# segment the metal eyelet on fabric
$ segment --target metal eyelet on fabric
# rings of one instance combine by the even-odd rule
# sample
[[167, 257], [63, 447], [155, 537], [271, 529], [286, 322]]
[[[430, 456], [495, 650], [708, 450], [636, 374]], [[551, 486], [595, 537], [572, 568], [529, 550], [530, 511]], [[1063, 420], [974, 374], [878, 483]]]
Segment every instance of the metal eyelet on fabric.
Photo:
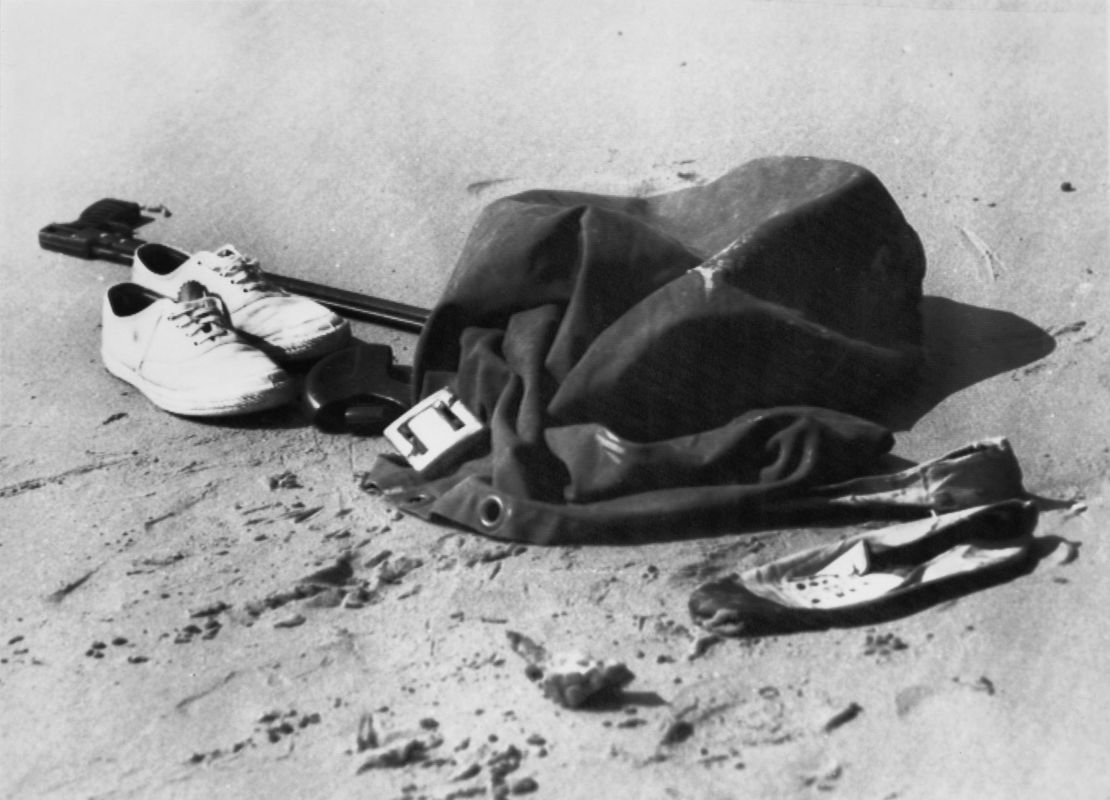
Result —
[[490, 495], [480, 504], [478, 512], [479, 521], [485, 528], [496, 528], [503, 520], [505, 515], [506, 509], [504, 501], [498, 495]]

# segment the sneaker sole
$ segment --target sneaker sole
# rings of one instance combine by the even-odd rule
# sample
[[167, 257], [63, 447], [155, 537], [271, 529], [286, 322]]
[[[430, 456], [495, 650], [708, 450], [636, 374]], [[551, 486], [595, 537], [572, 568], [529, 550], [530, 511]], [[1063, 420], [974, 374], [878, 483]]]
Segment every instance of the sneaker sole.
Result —
[[102, 353], [102, 360], [108, 372], [139, 390], [153, 404], [164, 410], [178, 415], [203, 417], [232, 416], [275, 408], [287, 404], [293, 399], [294, 386], [291, 380], [278, 385], [231, 397], [216, 397], [199, 393], [184, 393], [179, 390], [171, 390], [149, 381], [116, 359]]
[[[1031, 502], [1014, 499], [894, 526], [790, 554], [762, 566], [699, 586], [689, 598], [688, 608], [696, 624], [713, 633], [728, 636], [758, 636], [880, 620], [893, 609], [908, 608], [914, 598], [941, 591], [945, 585], [971, 589], [1022, 568], [1032, 552], [1037, 510]], [[869, 564], [858, 574], [830, 574], [826, 572], [863, 541], [872, 547]]]

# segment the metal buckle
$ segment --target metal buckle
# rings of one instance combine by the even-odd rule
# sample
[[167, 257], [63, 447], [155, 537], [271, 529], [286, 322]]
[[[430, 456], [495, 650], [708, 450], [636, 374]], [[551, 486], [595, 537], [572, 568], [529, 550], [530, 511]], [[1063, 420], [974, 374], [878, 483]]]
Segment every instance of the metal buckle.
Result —
[[429, 396], [415, 405], [386, 428], [383, 434], [416, 471], [424, 472], [441, 460], [465, 448], [484, 430], [484, 426], [447, 387]]

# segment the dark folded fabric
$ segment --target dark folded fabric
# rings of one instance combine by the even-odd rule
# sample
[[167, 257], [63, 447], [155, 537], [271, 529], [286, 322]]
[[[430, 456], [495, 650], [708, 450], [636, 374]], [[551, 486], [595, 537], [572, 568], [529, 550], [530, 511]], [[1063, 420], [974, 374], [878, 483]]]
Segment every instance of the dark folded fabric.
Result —
[[869, 419], [912, 382], [921, 359], [921, 285], [925, 266], [921, 243], [880, 181], [861, 166], [812, 158], [778, 157], [751, 162], [706, 185], [646, 198], [535, 190], [500, 200], [484, 210], [421, 337], [414, 365], [414, 393], [421, 398], [447, 385], [491, 428], [487, 447], [439, 469], [434, 478], [413, 472], [396, 459], [382, 458], [370, 476], [401, 508], [507, 539], [544, 542], [587, 541], [602, 531], [629, 534], [678, 525], [692, 533], [734, 523], [737, 516], [819, 486], [866, 475], [892, 442], [889, 432]]

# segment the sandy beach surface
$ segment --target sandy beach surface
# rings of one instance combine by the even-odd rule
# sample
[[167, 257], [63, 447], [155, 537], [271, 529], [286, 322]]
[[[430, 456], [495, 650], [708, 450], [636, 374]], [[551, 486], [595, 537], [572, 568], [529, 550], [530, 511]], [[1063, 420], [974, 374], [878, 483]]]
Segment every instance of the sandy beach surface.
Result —
[[[15, 798], [612, 798], [1109, 798], [1110, 507], [1110, 281], [1106, 6], [1096, 0], [915, 0], [856, 2], [55, 2], [5, 1], [0, 8], [0, 589], [0, 796]], [[229, 424], [165, 414], [101, 366], [100, 299], [128, 269], [41, 251], [36, 232], [105, 196], [168, 206], [174, 214], [141, 230], [144, 237], [198, 251], [233, 242], [275, 272], [428, 307], [437, 299], [478, 211], [495, 198], [538, 187], [646, 195], [706, 182], [756, 156], [810, 154], [860, 163], [881, 178], [923, 240], [928, 259], [925, 314], [930, 380], [896, 432], [896, 455], [918, 462], [987, 435], [1008, 437], [1040, 506], [1039, 562], [1029, 575], [880, 624], [696, 646], [685, 602], [698, 583], [849, 532], [831, 525], [711, 536], [692, 528], [643, 546], [514, 547], [398, 515], [361, 485], [384, 442], [317, 432], [292, 408]], [[625, 663], [636, 676], [618, 700], [598, 708], [563, 709], [541, 695], [506, 633], [517, 630], [554, 651], [580, 650]], [[298, 581], [348, 554], [365, 596], [341, 604], [333, 592], [297, 593]], [[359, 323], [355, 334], [411, 360], [415, 337]]]

